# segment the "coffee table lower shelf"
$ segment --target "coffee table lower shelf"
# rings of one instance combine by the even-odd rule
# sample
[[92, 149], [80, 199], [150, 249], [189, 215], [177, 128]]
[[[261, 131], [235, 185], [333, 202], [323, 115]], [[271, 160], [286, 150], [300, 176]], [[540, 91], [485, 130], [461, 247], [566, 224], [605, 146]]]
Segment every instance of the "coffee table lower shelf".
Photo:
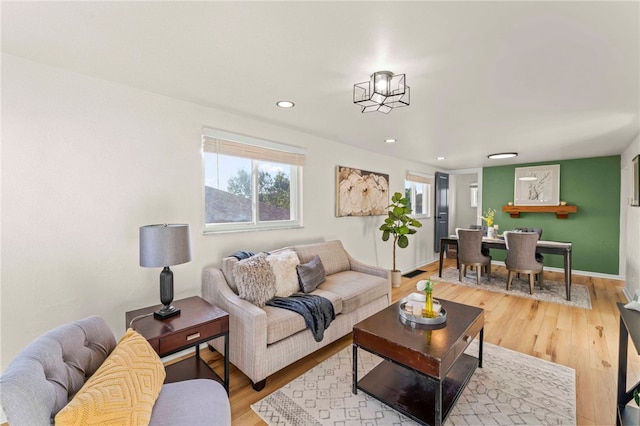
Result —
[[413, 370], [387, 360], [384, 360], [357, 383], [357, 388], [416, 421], [422, 424], [436, 425], [444, 422], [479, 364], [479, 359], [463, 353], [453, 366], [442, 383], [442, 414], [441, 419], [436, 419], [435, 399], [439, 384], [437, 379], [419, 373]]

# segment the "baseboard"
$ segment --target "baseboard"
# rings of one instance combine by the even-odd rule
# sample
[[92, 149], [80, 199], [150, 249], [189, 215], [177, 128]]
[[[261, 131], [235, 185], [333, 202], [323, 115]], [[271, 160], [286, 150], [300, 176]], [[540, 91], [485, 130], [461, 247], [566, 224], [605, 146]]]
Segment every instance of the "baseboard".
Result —
[[[588, 271], [584, 271], [572, 269], [572, 274], [601, 278], [617, 280], [625, 281], [625, 277], [620, 275], [607, 274], [596, 272]], [[564, 268], [561, 268], [544, 266], [544, 271], [550, 271], [555, 272], [564, 273]], [[505, 266], [504, 262], [500, 261], [492, 261], [492, 265]]]

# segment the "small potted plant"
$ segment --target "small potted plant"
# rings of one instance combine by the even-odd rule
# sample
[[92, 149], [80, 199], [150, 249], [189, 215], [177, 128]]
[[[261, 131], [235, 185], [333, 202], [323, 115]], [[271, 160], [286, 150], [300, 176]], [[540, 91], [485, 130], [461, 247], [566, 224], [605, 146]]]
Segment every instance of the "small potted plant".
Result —
[[399, 192], [395, 192], [392, 197], [392, 204], [387, 206], [388, 212], [388, 216], [385, 220], [384, 224], [380, 226], [379, 230], [382, 231], [382, 240], [387, 242], [392, 235], [393, 237], [393, 259], [392, 280], [392, 285], [397, 288], [400, 285], [401, 277], [400, 271], [396, 269], [396, 247], [403, 248], [408, 247], [409, 243], [408, 235], [415, 234], [422, 225], [419, 221], [408, 216], [411, 212], [408, 199]]

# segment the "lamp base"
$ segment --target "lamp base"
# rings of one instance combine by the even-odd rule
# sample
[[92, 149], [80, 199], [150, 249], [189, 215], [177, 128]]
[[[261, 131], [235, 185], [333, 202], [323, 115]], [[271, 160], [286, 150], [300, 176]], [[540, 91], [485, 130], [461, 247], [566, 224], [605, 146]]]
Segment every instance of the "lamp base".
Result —
[[165, 306], [159, 310], [154, 312], [154, 318], [157, 319], [161, 320], [165, 320], [169, 318], [180, 314], [181, 310], [171, 305], [167, 305]]

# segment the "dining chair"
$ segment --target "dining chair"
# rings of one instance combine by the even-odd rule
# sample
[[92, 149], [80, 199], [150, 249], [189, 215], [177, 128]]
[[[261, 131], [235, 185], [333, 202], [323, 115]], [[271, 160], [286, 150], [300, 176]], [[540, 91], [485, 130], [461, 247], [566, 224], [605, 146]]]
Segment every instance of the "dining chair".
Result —
[[[513, 229], [515, 230], [513, 231], [523, 232], [534, 232], [538, 233], [539, 240], [543, 239], [542, 238], [543, 229], [541, 228], [531, 228], [521, 227], [517, 227]], [[540, 253], [536, 253], [536, 260], [542, 263], [543, 263], [544, 259], [543, 255]]]
[[537, 243], [539, 236], [537, 232], [517, 232], [509, 231], [504, 233], [505, 243], [507, 250], [507, 255], [505, 261], [505, 265], [508, 271], [507, 286], [505, 287], [509, 290], [512, 282], [514, 273], [520, 274], [521, 273], [529, 275], [529, 281], [530, 293], [533, 294], [535, 277], [537, 277], [538, 284], [542, 289], [543, 283], [543, 263], [537, 260], [535, 255]]
[[480, 284], [482, 270], [484, 270], [490, 282], [491, 278], [491, 256], [484, 255], [482, 252], [482, 230], [462, 229], [455, 229], [458, 236], [458, 250], [459, 272], [459, 281], [462, 281], [463, 276], [466, 277], [466, 271], [467, 267], [476, 267], [477, 284]]
[[[483, 238], [487, 236], [488, 229], [486, 225], [477, 225], [473, 224], [469, 226], [469, 229], [478, 229], [482, 230], [483, 234]], [[483, 246], [481, 251], [483, 255], [488, 256], [490, 255], [490, 249]]]

